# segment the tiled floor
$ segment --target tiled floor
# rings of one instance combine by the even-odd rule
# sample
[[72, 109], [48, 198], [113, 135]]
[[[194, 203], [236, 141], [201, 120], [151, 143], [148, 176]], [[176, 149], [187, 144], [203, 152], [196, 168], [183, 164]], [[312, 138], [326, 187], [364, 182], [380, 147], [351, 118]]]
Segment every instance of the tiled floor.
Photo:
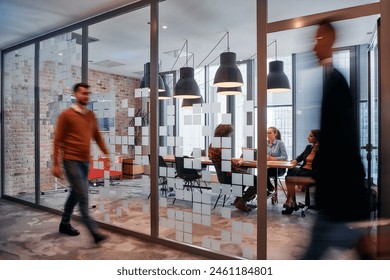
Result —
[[110, 238], [99, 247], [95, 245], [85, 227], [76, 221], [72, 223], [82, 233], [78, 236], [72, 237], [58, 233], [58, 228], [59, 216], [38, 210], [16, 203], [5, 200], [0, 198], [0, 259], [5, 260], [138, 260], [144, 260], [148, 259], [152, 260], [175, 259], [201, 260], [206, 258], [200, 256], [174, 250], [163, 246], [141, 241], [138, 239], [107, 231], [104, 231]]
[[[72, 224], [81, 231], [80, 236], [70, 237], [58, 233], [59, 216], [38, 210], [0, 198], [0, 223], [2, 228], [0, 232], [0, 259], [48, 259], [72, 259], [76, 260], [85, 259], [167, 259], [205, 259], [204, 257], [174, 250], [155, 244], [142, 241], [135, 238], [107, 231], [104, 232], [109, 235], [109, 239], [99, 248], [95, 246], [85, 227], [76, 221]], [[271, 207], [268, 211], [268, 245], [268, 259], [298, 259], [307, 244], [311, 224], [316, 214], [313, 210], [304, 219], [297, 213], [285, 216], [280, 214], [281, 206]], [[332, 250], [325, 258], [330, 259], [356, 259], [356, 254], [352, 250], [344, 251]]]

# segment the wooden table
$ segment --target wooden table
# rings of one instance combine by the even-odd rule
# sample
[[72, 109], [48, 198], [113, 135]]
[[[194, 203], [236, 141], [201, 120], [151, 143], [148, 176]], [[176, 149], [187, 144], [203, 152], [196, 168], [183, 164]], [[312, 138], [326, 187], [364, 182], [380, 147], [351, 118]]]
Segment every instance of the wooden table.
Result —
[[[289, 161], [267, 161], [267, 167], [270, 168], [292, 168], [296, 165], [293, 164]], [[243, 161], [241, 165], [242, 166], [244, 167], [257, 168], [257, 161]], [[210, 158], [206, 156], [202, 156], [201, 159], [201, 164], [208, 165], [213, 165], [213, 164]], [[164, 160], [167, 162], [171, 163], [175, 163], [175, 156], [170, 154], [171, 155], [167, 155], [163, 156]], [[242, 158], [231, 158], [234, 160], [239, 160]]]
[[[204, 165], [213, 165], [212, 161], [206, 156], [202, 156], [201, 159], [201, 164]], [[163, 156], [164, 160], [167, 162], [171, 163], [175, 163], [175, 155], [170, 155], [172, 154]], [[188, 157], [191, 159], [194, 159], [190, 157]]]
[[[267, 161], [267, 168], [292, 168], [296, 165], [293, 164], [289, 161]], [[253, 168], [257, 168], [257, 161], [243, 161], [241, 165], [241, 166]], [[241, 158], [231, 158], [234, 160], [238, 160]]]

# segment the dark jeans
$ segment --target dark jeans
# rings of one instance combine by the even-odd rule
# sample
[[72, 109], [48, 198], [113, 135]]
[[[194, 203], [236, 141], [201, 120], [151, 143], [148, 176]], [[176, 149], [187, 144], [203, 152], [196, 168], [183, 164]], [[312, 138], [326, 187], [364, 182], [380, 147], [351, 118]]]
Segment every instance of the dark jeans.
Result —
[[79, 203], [80, 210], [82, 217], [84, 223], [93, 235], [96, 231], [97, 226], [94, 220], [91, 219], [89, 215], [88, 194], [88, 178], [89, 162], [72, 161], [68, 160], [64, 160], [63, 163], [65, 171], [66, 176], [71, 187], [71, 191], [65, 204], [64, 211], [61, 222], [66, 224], [70, 223], [70, 220], [73, 213], [74, 207]]

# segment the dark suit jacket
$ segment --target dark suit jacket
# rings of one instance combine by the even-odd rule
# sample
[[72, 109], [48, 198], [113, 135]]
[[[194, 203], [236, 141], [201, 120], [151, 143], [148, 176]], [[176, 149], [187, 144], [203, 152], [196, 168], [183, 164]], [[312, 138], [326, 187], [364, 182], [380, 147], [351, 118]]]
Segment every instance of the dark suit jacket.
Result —
[[368, 218], [370, 213], [368, 192], [365, 186], [365, 173], [360, 154], [360, 147], [358, 139], [357, 121], [353, 113], [353, 104], [351, 91], [343, 75], [337, 69], [333, 69], [328, 72], [329, 76], [325, 84], [322, 103], [321, 116], [321, 143], [319, 156], [316, 197], [316, 203], [330, 218], [339, 221], [351, 221], [364, 219]]
[[[309, 145], [306, 146], [304, 151], [298, 156], [297, 155], [296, 159], [298, 163], [302, 162], [301, 166], [307, 165], [306, 164], [306, 159], [311, 152], [313, 148], [313, 146], [309, 144]], [[317, 169], [318, 168], [317, 153], [316, 153], [313, 160], [312, 165], [312, 167], [313, 171]]]

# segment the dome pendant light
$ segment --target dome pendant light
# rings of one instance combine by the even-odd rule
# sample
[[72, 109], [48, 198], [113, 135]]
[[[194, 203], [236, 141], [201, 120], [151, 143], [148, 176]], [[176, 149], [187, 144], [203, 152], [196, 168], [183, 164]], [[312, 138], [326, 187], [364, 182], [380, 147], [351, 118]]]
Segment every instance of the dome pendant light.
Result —
[[239, 69], [236, 64], [236, 53], [230, 52], [229, 41], [229, 32], [227, 32], [227, 39], [228, 45], [227, 52], [221, 53], [220, 58], [220, 65], [215, 75], [213, 85], [219, 87], [223, 87], [227, 88], [234, 87], [239, 87], [243, 85], [243, 80], [242, 75]]
[[195, 99], [183, 99], [183, 101], [181, 107], [181, 108], [186, 109], [192, 109], [194, 104], [199, 104], [204, 103], [203, 97], [201, 95], [199, 98]]
[[184, 67], [180, 68], [180, 77], [176, 84], [174, 89], [174, 93], [173, 97], [175, 98], [190, 99], [197, 99], [201, 96], [199, 88], [197, 83], [194, 78], [194, 68], [192, 67], [187, 67], [188, 57], [188, 42], [186, 39], [185, 43], [186, 47], [186, 67]]
[[222, 95], [238, 95], [242, 93], [242, 91], [241, 87], [236, 87], [228, 88], [222, 87], [218, 87], [217, 90], [217, 94]]
[[165, 88], [165, 91], [161, 92], [159, 92], [159, 95], [158, 99], [160, 100], [164, 100], [171, 99], [172, 97], [170, 89], [166, 81], [166, 76], [164, 76], [166, 75], [162, 76], [163, 83]]
[[274, 41], [269, 44], [275, 43], [275, 61], [271, 61], [269, 64], [269, 73], [267, 76], [267, 86], [268, 92], [286, 92], [290, 90], [290, 84], [287, 76], [284, 72], [283, 68], [283, 61], [278, 61], [277, 58], [277, 42], [275, 39]]
[[243, 85], [243, 79], [240, 71], [236, 64], [236, 53], [232, 52], [224, 52], [226, 53], [221, 53], [220, 58], [220, 66], [217, 71], [214, 78], [214, 86], [221, 87], [239, 87]]
[[184, 67], [180, 68], [180, 78], [176, 84], [175, 86], [174, 93], [174, 98], [193, 99], [198, 99], [200, 96], [200, 91], [198, 85], [195, 80], [194, 77], [194, 68], [190, 67]]
[[[149, 88], [149, 92], [150, 90], [150, 62], [144, 64], [144, 75], [142, 79], [140, 84], [140, 88]], [[159, 74], [158, 76], [158, 92], [162, 92], [165, 91], [165, 88], [163, 80], [161, 76]]]

